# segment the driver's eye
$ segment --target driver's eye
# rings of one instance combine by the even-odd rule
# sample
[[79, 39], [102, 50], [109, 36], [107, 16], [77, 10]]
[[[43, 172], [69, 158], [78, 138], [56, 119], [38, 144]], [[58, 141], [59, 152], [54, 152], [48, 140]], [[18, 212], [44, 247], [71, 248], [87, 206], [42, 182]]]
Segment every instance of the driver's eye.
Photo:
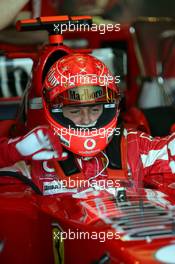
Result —
[[97, 113], [101, 111], [101, 108], [97, 107], [93, 107], [95, 108], [91, 108], [91, 112], [93, 113]]
[[91, 111], [96, 112], [100, 111], [100, 109], [98, 108], [92, 108]]
[[76, 114], [80, 113], [80, 110], [71, 110], [70, 113], [72, 114]]

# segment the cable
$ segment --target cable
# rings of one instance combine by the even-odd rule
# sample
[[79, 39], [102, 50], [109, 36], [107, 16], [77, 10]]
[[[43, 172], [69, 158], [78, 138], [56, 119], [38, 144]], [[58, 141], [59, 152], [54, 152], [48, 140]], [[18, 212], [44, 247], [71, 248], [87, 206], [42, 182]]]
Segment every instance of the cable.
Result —
[[[102, 172], [107, 168], [109, 164], [109, 160], [106, 154], [102, 151], [102, 155], [103, 154], [107, 161], [107, 162], [104, 168], [96, 175], [88, 179], [89, 181], [96, 178], [100, 175], [101, 175]], [[105, 176], [105, 175], [104, 174], [104, 176]]]

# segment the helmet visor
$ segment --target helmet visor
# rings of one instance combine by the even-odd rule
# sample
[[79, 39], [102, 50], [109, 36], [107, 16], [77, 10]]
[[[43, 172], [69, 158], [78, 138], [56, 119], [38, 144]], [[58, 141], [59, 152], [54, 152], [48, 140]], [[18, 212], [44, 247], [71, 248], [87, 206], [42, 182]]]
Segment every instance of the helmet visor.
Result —
[[[52, 102], [48, 104], [50, 115], [56, 122], [66, 127], [80, 127], [99, 128], [104, 126], [107, 124], [116, 116], [119, 102], [119, 95], [112, 90], [108, 88], [99, 86], [81, 86], [79, 87], [73, 88], [63, 92], [56, 96]], [[93, 115], [91, 122], [87, 124], [82, 122], [80, 123], [74, 120], [78, 120], [77, 115], [82, 112], [82, 107], [88, 108], [88, 111]], [[66, 114], [67, 111], [70, 114]], [[65, 110], [68, 109], [68, 111]]]
[[80, 86], [65, 91], [56, 96], [52, 102], [54, 104], [60, 104], [60, 106], [71, 105], [83, 105], [81, 106], [94, 104], [109, 103], [116, 103], [119, 99], [119, 95], [118, 95], [112, 90], [106, 87], [96, 86]]

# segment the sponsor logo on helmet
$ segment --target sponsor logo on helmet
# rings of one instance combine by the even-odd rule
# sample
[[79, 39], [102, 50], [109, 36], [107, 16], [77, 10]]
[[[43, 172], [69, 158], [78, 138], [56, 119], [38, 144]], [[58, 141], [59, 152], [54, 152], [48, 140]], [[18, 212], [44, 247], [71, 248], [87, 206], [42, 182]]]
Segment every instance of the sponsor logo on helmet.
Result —
[[73, 101], [75, 100], [75, 101], [79, 100], [77, 101], [90, 101], [95, 99], [100, 98], [104, 96], [103, 89], [100, 87], [93, 87], [93, 89], [89, 89], [81, 87], [81, 91], [80, 88], [77, 92], [77, 89], [72, 89], [68, 91], [68, 98]]
[[84, 145], [85, 149], [90, 150], [94, 149], [96, 145], [96, 141], [93, 139], [86, 139], [84, 143]]
[[57, 86], [59, 83], [59, 82], [55, 76], [55, 69], [53, 69], [49, 71], [48, 75], [48, 79], [49, 85], [51, 85], [53, 87]]

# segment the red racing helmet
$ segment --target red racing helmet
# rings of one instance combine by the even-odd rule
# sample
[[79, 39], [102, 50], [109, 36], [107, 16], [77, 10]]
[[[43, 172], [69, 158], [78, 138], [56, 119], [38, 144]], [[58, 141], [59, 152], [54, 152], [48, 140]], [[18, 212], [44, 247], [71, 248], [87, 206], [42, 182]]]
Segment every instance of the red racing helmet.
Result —
[[[103, 150], [108, 145], [114, 134], [117, 124], [119, 98], [120, 98], [119, 90], [115, 82], [115, 78], [111, 73], [105, 64], [96, 58], [88, 54], [73, 53], [65, 56], [52, 65], [44, 81], [43, 94], [43, 105], [46, 118], [51, 127], [58, 135], [63, 146], [72, 152], [81, 156], [90, 157], [94, 156]], [[68, 106], [71, 107], [92, 107], [100, 104], [102, 108], [102, 112], [98, 118], [93, 124], [87, 125], [79, 125], [75, 123], [70, 119], [64, 116], [64, 107]]]

